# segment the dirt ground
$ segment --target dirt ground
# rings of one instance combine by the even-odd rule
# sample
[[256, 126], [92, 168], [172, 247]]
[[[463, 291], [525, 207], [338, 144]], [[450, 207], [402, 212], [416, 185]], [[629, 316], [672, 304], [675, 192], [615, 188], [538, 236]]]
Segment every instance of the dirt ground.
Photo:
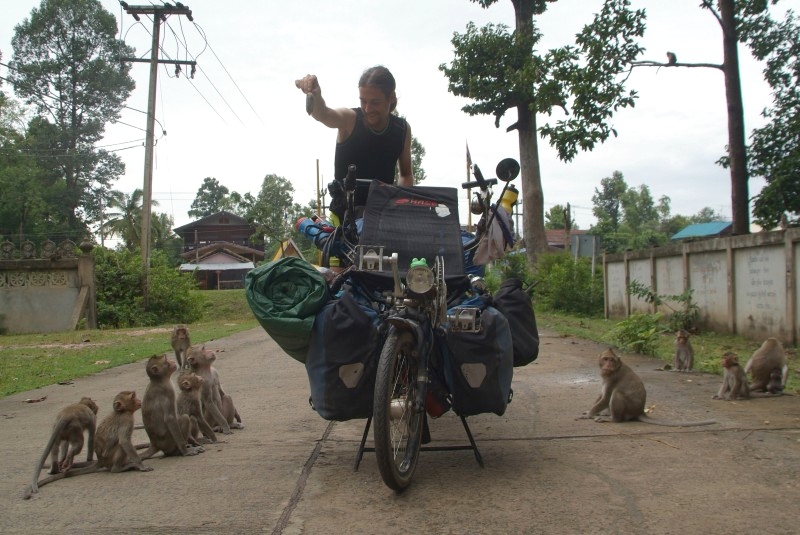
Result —
[[[143, 362], [112, 369], [67, 385], [55, 385], [0, 400], [0, 508], [0, 533], [29, 535], [43, 533], [109, 534], [113, 533], [436, 534], [554, 533], [565, 534], [680, 534], [797, 533], [800, 527], [797, 510], [800, 488], [800, 400], [793, 396], [735, 402], [711, 401], [721, 380], [718, 376], [657, 371], [658, 362], [630, 354], [622, 357], [645, 380], [652, 417], [688, 421], [715, 418], [718, 424], [696, 428], [665, 428], [641, 423], [605, 424], [575, 418], [590, 407], [600, 390], [595, 357], [603, 348], [593, 343], [543, 332], [540, 356], [534, 364], [514, 370], [514, 398], [504, 416], [482, 415], [467, 419], [486, 465], [480, 469], [471, 451], [423, 451], [412, 486], [399, 496], [383, 485], [372, 453], [366, 453], [357, 472], [352, 466], [365, 421], [333, 422], [324, 421], [308, 405], [309, 387], [304, 367], [284, 354], [260, 328], [205, 344], [218, 352], [218, 367], [224, 386], [233, 396], [246, 426], [195, 457], [145, 460], [155, 470], [145, 473], [100, 473], [58, 481], [25, 502], [21, 496], [47, 440], [54, 416], [60, 408], [87, 394], [99, 402], [101, 418], [109, 412], [114, 394], [134, 388], [142, 396], [147, 382]], [[450, 412], [431, 423], [432, 446], [463, 445], [467, 441], [459, 420]], [[134, 442], [146, 441], [145, 431], [136, 431]], [[42, 403], [23, 402], [47, 396]]]

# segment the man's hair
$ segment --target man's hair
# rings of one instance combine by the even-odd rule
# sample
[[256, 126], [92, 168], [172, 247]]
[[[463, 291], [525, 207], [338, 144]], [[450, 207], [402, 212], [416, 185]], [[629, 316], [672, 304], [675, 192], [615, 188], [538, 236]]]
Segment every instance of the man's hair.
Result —
[[377, 87], [391, 102], [390, 111], [393, 111], [396, 106], [397, 102], [395, 94], [396, 84], [394, 77], [388, 69], [382, 65], [378, 65], [367, 69], [363, 72], [359, 80], [358, 87], [371, 86]]

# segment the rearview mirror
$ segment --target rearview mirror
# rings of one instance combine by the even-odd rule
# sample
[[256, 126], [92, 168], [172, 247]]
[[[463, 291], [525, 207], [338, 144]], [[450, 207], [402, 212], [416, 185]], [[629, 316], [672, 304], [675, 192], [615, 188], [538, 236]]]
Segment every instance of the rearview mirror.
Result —
[[512, 180], [518, 176], [520, 171], [520, 165], [514, 158], [507, 158], [502, 160], [497, 164], [496, 173], [497, 178], [503, 181], [508, 182]]

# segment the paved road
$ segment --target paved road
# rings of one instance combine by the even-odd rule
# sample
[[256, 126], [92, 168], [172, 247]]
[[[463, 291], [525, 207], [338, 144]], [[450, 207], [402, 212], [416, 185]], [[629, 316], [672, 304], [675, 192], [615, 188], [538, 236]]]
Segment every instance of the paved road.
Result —
[[[351, 469], [364, 421], [329, 423], [308, 408], [308, 382], [303, 366], [287, 357], [260, 328], [205, 344], [218, 352], [218, 366], [225, 388], [232, 394], [247, 427], [196, 457], [146, 460], [155, 470], [146, 473], [94, 474], [56, 482], [27, 502], [20, 497], [47, 439], [54, 415], [61, 407], [89, 394], [100, 403], [100, 418], [108, 412], [115, 393], [132, 388], [142, 395], [147, 383], [143, 362], [112, 369], [64, 386], [55, 385], [0, 400], [0, 492], [1, 534], [76, 533], [155, 533], [398, 534], [593, 533], [672, 534], [797, 533], [800, 528], [797, 506], [800, 495], [800, 399], [793, 396], [730, 403], [710, 400], [721, 379], [714, 375], [659, 372], [655, 361], [626, 354], [623, 358], [644, 378], [653, 417], [677, 420], [718, 419], [718, 424], [700, 428], [664, 428], [640, 423], [602, 424], [575, 418], [593, 403], [599, 388], [595, 357], [602, 348], [592, 343], [543, 332], [540, 359], [514, 372], [514, 399], [504, 416], [482, 415], [468, 419], [486, 465], [481, 470], [470, 451], [423, 452], [412, 487], [399, 496], [382, 484], [373, 456], [367, 452], [358, 471]], [[459, 420], [450, 413], [430, 423], [435, 446], [466, 443]], [[29, 404], [22, 401], [47, 395], [45, 402]], [[146, 441], [144, 431], [136, 431], [135, 442]]]

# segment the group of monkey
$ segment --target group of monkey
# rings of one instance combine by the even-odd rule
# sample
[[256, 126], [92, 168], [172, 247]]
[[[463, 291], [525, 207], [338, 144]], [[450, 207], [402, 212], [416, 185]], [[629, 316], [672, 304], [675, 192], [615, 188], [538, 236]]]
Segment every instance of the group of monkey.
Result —
[[[707, 420], [696, 422], [668, 422], [647, 417], [645, 413], [646, 391], [641, 378], [609, 348], [598, 356], [601, 378], [601, 392], [594, 405], [580, 417], [603, 421], [621, 422], [633, 420], [668, 426], [692, 426], [713, 424], [716, 420]], [[722, 385], [712, 399], [723, 399], [728, 400], [747, 399], [755, 395], [771, 395], [782, 394], [788, 377], [788, 365], [786, 353], [780, 341], [772, 337], [765, 340], [742, 368], [735, 353], [727, 352], [720, 358], [723, 369]], [[680, 372], [692, 371], [694, 362], [694, 353], [687, 330], [680, 330], [676, 333], [673, 369]], [[752, 378], [752, 383], [748, 384], [747, 377], [748, 372]], [[608, 418], [604, 416], [606, 410], [609, 414]]]
[[[152, 356], [147, 360], [146, 371], [149, 381], [142, 399], [138, 398], [135, 391], [122, 391], [113, 398], [112, 412], [96, 425], [97, 404], [90, 397], [84, 397], [77, 403], [67, 406], [58, 413], [47, 445], [36, 466], [30, 486], [26, 488], [23, 496], [26, 500], [42, 486], [62, 478], [102, 471], [121, 472], [130, 470], [151, 471], [152, 467], [145, 466], [142, 461], [161, 451], [164, 456], [184, 456], [195, 455], [204, 451], [202, 444], [218, 443], [215, 431], [231, 435], [231, 429], [243, 429], [243, 424], [230, 396], [223, 391], [217, 369], [212, 365], [216, 358], [214, 352], [203, 347], [191, 345], [188, 327], [177, 324], [172, 330], [171, 343], [177, 363], [169, 359], [166, 354]], [[134, 429], [144, 427], [150, 442], [134, 445], [132, 439]], [[87, 462], [73, 462], [84, 446], [84, 432], [88, 433]], [[39, 481], [40, 473], [49, 454], [51, 459], [49, 476]], [[142, 410], [142, 427], [134, 424], [134, 412]], [[181, 370], [177, 380], [178, 391], [177, 396], [171, 375], [177, 370]], [[140, 456], [136, 450], [146, 449]], [[98, 460], [92, 461], [95, 453]]]

